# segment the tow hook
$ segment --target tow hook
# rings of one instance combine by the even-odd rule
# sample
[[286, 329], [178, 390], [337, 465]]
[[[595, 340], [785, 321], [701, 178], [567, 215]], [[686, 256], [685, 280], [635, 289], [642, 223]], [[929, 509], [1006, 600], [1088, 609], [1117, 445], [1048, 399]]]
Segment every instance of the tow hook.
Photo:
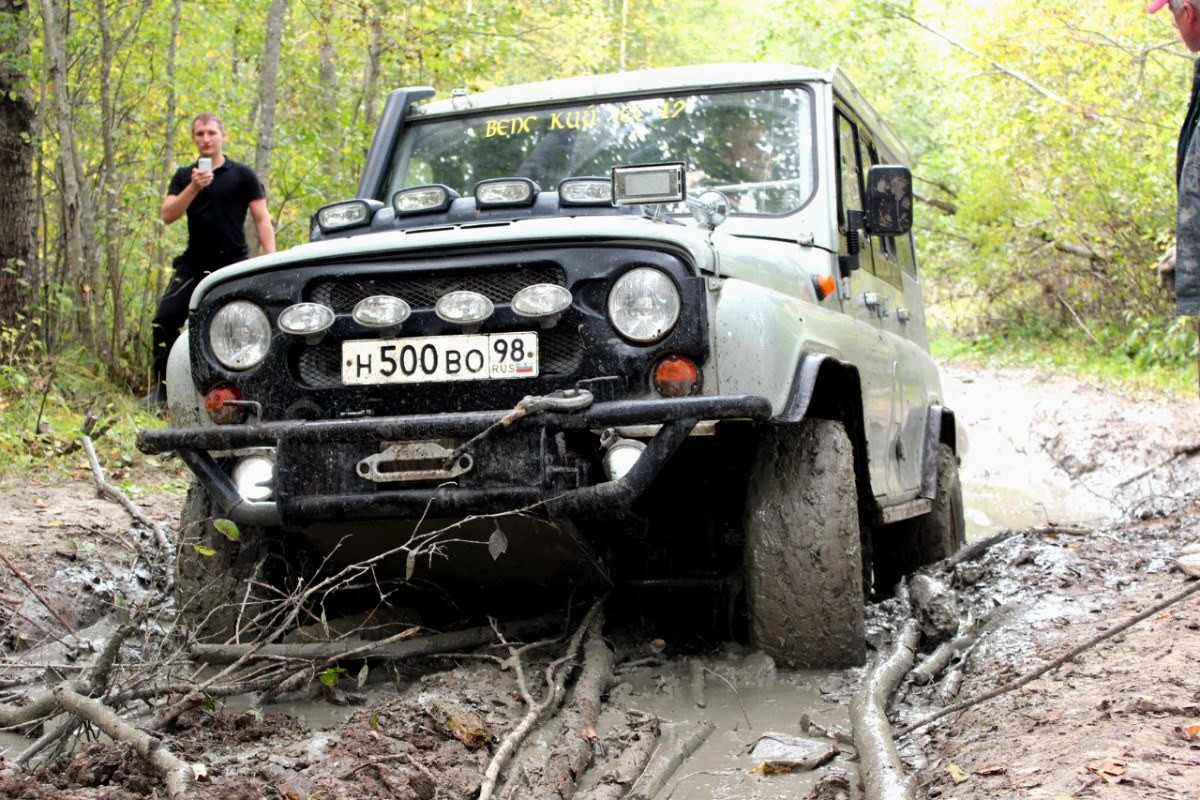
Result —
[[500, 427], [508, 427], [518, 420], [530, 414], [547, 411], [560, 412], [569, 412], [580, 411], [589, 407], [594, 401], [594, 395], [586, 389], [570, 388], [558, 390], [546, 395], [524, 397], [503, 417], [455, 449], [443, 463], [443, 469], [449, 469], [456, 460]]

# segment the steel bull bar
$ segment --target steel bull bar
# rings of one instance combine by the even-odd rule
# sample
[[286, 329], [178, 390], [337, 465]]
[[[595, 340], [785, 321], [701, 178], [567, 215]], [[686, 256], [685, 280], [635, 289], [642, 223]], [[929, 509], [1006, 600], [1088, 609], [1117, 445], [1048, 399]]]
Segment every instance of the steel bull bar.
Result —
[[[442, 516], [494, 512], [498, 507], [515, 508], [538, 506], [552, 516], [626, 506], [643, 493], [700, 420], [743, 420], [766, 422], [773, 415], [768, 399], [754, 395], [729, 395], [601, 402], [576, 411], [533, 410], [520, 417], [503, 410], [321, 420], [295, 420], [238, 425], [179, 428], [141, 431], [137, 442], [139, 450], [147, 454], [176, 451], [227, 517], [240, 524], [260, 526], [279, 525], [285, 520], [409, 518], [414, 515]], [[661, 424], [632, 469], [620, 479], [567, 490], [524, 486], [466, 488], [450, 485], [432, 487], [277, 498], [274, 502], [247, 502], [210, 453], [256, 447], [277, 447], [283, 443], [334, 444], [450, 438], [469, 439], [498, 426], [543, 428], [551, 432]]]

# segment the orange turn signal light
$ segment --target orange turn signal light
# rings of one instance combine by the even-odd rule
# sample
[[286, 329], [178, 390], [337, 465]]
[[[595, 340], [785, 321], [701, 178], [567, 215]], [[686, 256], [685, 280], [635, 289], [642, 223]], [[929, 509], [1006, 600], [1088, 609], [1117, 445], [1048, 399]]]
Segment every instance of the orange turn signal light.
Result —
[[836, 291], [836, 281], [832, 275], [823, 274], [814, 277], [813, 282], [818, 301], [822, 301]]
[[236, 402], [242, 400], [242, 393], [232, 386], [216, 386], [209, 390], [205, 397], [205, 407], [214, 423], [219, 424], [235, 424], [241, 421], [244, 415], [244, 408]]
[[655, 369], [653, 377], [655, 387], [662, 397], [682, 397], [689, 396], [695, 393], [699, 382], [699, 370], [692, 360], [683, 355], [668, 355], [659, 362]]

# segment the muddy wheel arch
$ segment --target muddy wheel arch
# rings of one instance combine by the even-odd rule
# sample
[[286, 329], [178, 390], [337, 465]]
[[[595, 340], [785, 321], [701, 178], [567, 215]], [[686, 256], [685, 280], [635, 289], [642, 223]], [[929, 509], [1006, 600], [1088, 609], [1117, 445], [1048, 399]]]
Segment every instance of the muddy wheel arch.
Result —
[[841, 667], [862, 664], [865, 657], [862, 549], [853, 446], [841, 422], [814, 418], [795, 424], [762, 429], [757, 446], [756, 458], [751, 472], [744, 515], [745, 542], [744, 565], [751, 642], [785, 665], [798, 668]]

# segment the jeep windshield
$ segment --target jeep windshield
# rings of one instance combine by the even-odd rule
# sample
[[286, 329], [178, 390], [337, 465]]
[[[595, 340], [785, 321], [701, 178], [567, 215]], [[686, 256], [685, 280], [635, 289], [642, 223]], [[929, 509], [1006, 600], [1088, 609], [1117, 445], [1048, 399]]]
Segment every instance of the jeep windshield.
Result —
[[[806, 205], [814, 190], [813, 114], [810, 92], [800, 87], [728, 92], [680, 93], [596, 103], [560, 105], [472, 114], [409, 123], [395, 152], [385, 202], [400, 188], [442, 183], [465, 197], [471, 195], [477, 182], [488, 178], [523, 177], [531, 179], [543, 190], [555, 190], [563, 179], [590, 176], [608, 177], [613, 166], [677, 161], [686, 164], [688, 194], [693, 196], [706, 189], [719, 189], [730, 198], [732, 214], [779, 215], [791, 213]], [[685, 214], [682, 204], [669, 210]]]

